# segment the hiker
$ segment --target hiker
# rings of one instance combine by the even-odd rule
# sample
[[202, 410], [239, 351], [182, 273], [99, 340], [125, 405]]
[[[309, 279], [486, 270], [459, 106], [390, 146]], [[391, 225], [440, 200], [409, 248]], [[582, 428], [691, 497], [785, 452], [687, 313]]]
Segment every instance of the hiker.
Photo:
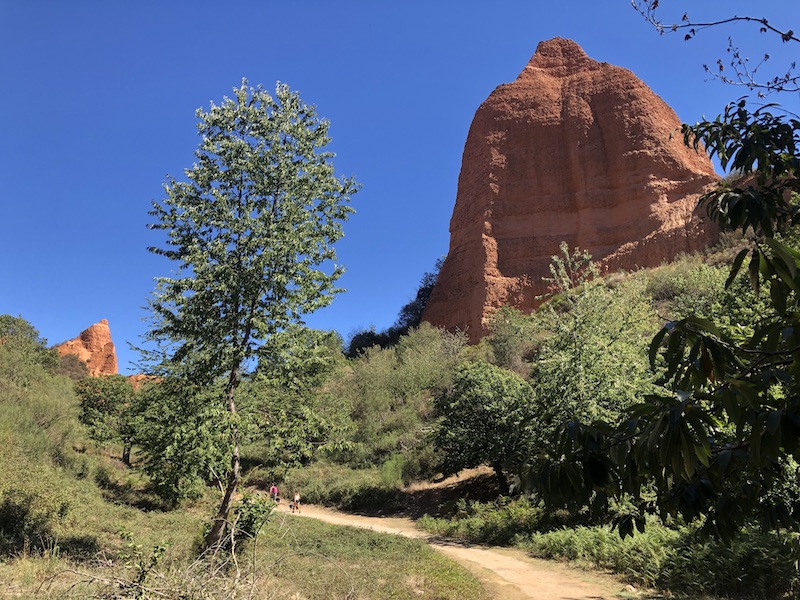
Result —
[[299, 492], [295, 491], [294, 493], [292, 505], [292, 513], [294, 513], [296, 509], [299, 514], [300, 512], [300, 496]]
[[274, 502], [279, 503], [280, 499], [278, 489], [274, 482], [270, 488], [269, 493]]

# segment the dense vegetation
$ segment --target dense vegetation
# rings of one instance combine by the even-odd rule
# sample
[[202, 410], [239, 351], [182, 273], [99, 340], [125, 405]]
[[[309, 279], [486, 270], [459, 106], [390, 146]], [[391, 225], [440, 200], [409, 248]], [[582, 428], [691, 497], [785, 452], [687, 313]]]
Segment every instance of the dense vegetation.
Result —
[[[328, 126], [283, 85], [274, 98], [243, 83], [235, 98], [199, 114], [203, 139], [187, 184], [171, 180], [152, 212], [169, 241], [155, 252], [179, 262], [179, 277], [161, 279], [152, 300], [153, 375], [136, 388], [123, 377], [88, 379], [81, 361], [52, 352], [31, 323], [9, 315], [0, 316], [0, 576], [10, 594], [115, 598], [310, 597], [481, 597], [476, 583], [419, 543], [280, 519], [264, 491], [272, 484], [302, 492], [306, 501], [387, 512], [406, 504], [405, 484], [487, 464], [496, 482], [489, 501], [452, 500], [434, 505], [420, 525], [445, 536], [496, 544], [516, 544], [539, 556], [577, 561], [614, 570], [630, 582], [680, 595], [769, 598], [798, 595], [800, 488], [797, 477], [800, 457], [800, 245], [793, 228], [800, 220], [800, 121], [739, 100], [715, 120], [683, 128], [686, 143], [705, 147], [737, 174], [700, 199], [723, 233], [719, 248], [651, 270], [600, 277], [587, 253], [564, 245], [553, 259], [547, 302], [532, 316], [504, 307], [493, 318], [489, 337], [469, 348], [461, 334], [444, 332], [419, 321], [436, 274], [425, 274], [417, 294], [386, 333], [360, 332], [345, 351], [337, 333], [306, 330], [300, 316], [330, 302], [339, 270], [317, 269], [332, 257], [355, 182], [336, 179], [324, 150]], [[634, 3], [656, 25], [656, 1]], [[745, 18], [781, 35], [783, 43], [800, 41], [760, 20]], [[784, 90], [797, 79], [777, 78], [770, 85]]]
[[[178, 508], [168, 478], [147, 457], [139, 440], [149, 440], [163, 423], [108, 417], [122, 414], [113, 403], [98, 402], [100, 388], [109, 392], [109, 400], [132, 392], [121, 385], [121, 378], [75, 380], [62, 374], [62, 362], [28, 322], [8, 315], [0, 317], [0, 562], [0, 588], [4, 597], [87, 598], [221, 598], [244, 597], [269, 599], [375, 597], [385, 593], [401, 599], [422, 595], [444, 598], [482, 598], [481, 586], [467, 573], [417, 541], [363, 531], [345, 531], [310, 520], [290, 519], [250, 492], [240, 496], [235, 509], [238, 535], [235, 554], [213, 568], [197, 556], [204, 532], [221, 494], [201, 485]], [[136, 422], [136, 439], [129, 468], [123, 462], [124, 441], [115, 433]], [[143, 410], [140, 392], [126, 406], [131, 415]], [[161, 405], [153, 404], [146, 411], [156, 411]]]
[[[648, 520], [647, 532], [623, 541], [610, 527], [631, 513], [632, 506], [620, 500], [606, 518], [580, 508], [551, 510], [536, 492], [518, 495], [529, 456], [548, 451], [557, 426], [571, 414], [608, 419], [623, 414], [639, 396], [655, 388], [657, 375], [646, 364], [647, 346], [663, 318], [678, 319], [700, 309], [735, 328], [763, 304], [742, 274], [725, 290], [730, 262], [742, 241], [728, 235], [717, 249], [704, 256], [688, 256], [658, 269], [569, 282], [555, 276], [566, 263], [591, 268], [588, 257], [567, 250], [554, 259], [553, 295], [540, 311], [530, 316], [506, 308], [493, 319], [493, 334], [469, 348], [462, 337], [421, 324], [389, 347], [374, 346], [347, 360], [339, 336], [299, 329], [290, 330], [242, 387], [241, 402], [255, 418], [241, 427], [246, 439], [242, 453], [245, 486], [264, 491], [275, 481], [284, 490], [300, 489], [306, 501], [359, 509], [398, 510], [407, 502], [403, 484], [486, 463], [499, 474], [495, 501], [450, 503], [421, 521], [431, 531], [472, 541], [522, 546], [537, 555], [572, 560], [616, 570], [630, 583], [685, 593], [771, 597], [796, 589], [793, 538], [748, 527], [731, 545], [699, 536], [697, 528], [678, 519]], [[169, 379], [149, 381], [135, 391], [122, 378], [72, 379], [59, 373], [62, 366], [28, 322], [5, 316], [0, 359], [4, 437], [0, 499], [0, 536], [3, 552], [43, 576], [51, 570], [32, 556], [56, 557], [101, 578], [92, 559], [100, 550], [117, 559], [108, 563], [131, 580], [161, 571], [160, 545], [169, 544], [169, 553], [188, 569], [219, 489], [217, 470], [225, 467], [225, 431], [210, 429], [204, 411], [215, 410], [204, 398], [215, 390], [171, 387]], [[269, 506], [254, 496], [234, 510], [244, 536], [235, 541], [245, 549], [247, 536], [275, 528]], [[719, 575], [737, 571], [736, 579]]]

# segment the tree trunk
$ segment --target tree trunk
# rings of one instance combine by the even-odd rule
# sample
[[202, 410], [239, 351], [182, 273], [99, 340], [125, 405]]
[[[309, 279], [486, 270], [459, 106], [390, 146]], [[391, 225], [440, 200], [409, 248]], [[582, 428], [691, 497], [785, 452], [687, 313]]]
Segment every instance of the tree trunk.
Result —
[[215, 518], [214, 523], [205, 540], [204, 550], [214, 552], [219, 550], [228, 532], [229, 518], [233, 503], [233, 497], [236, 490], [238, 488], [240, 467], [239, 458], [239, 447], [237, 443], [232, 454], [231, 465], [231, 472], [229, 476], [223, 500]]
[[234, 399], [236, 389], [238, 385], [238, 366], [231, 374], [227, 395], [227, 409], [231, 418], [231, 467], [224, 496], [211, 529], [205, 539], [204, 550], [216, 553], [220, 548], [229, 530], [229, 520], [234, 498], [234, 494], [238, 487], [240, 480], [240, 450], [238, 428], [235, 422], [236, 410]]
[[494, 464], [493, 466], [498, 482], [498, 486], [500, 495], [507, 496], [509, 495], [510, 486], [504, 472], [503, 473], [502, 465], [498, 464]]

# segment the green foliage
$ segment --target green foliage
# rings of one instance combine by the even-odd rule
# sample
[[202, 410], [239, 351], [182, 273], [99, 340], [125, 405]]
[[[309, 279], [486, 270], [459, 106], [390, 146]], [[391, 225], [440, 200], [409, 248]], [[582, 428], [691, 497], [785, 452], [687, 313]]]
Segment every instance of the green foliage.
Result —
[[39, 337], [34, 327], [21, 319], [5, 316], [0, 318], [0, 426], [0, 554], [50, 550], [55, 545], [59, 530], [71, 507], [69, 469], [82, 470], [71, 449], [76, 429], [77, 404], [70, 381], [65, 378], [52, 376], [48, 371], [54, 364], [44, 342]]
[[0, 446], [23, 448], [25, 455], [33, 464], [56, 464], [69, 467], [73, 458], [70, 446], [77, 429], [77, 401], [74, 395], [71, 382], [65, 378], [51, 376], [46, 369], [47, 361], [31, 360], [32, 355], [28, 345], [0, 344]]
[[130, 381], [122, 375], [108, 375], [104, 376], [81, 379], [75, 385], [75, 390], [81, 401], [80, 421], [87, 426], [90, 437], [101, 444], [107, 444], [111, 442], [122, 442], [128, 450], [135, 436], [137, 415], [134, 403], [134, 389]]
[[168, 378], [162, 381], [145, 384], [140, 391], [141, 409], [140, 417], [142, 425], [137, 432], [137, 443], [143, 455], [142, 469], [150, 478], [154, 490], [160, 497], [176, 506], [185, 499], [196, 498], [200, 495], [206, 482], [219, 481], [227, 469], [226, 454], [228, 440], [227, 413], [223, 407], [214, 402], [220, 391], [216, 387], [203, 388], [190, 386], [181, 381]]
[[[166, 247], [153, 247], [149, 250], [176, 263], [175, 277], [161, 277], [149, 302], [153, 320], [145, 339], [159, 344], [149, 356], [163, 375], [186, 377], [188, 387], [225, 381], [217, 397], [205, 399], [228, 413], [226, 423], [230, 466], [225, 468], [226, 492], [208, 539], [209, 548], [221, 542], [240, 477], [240, 431], [236, 398], [243, 374], [270, 348], [266, 342], [299, 321], [306, 314], [328, 305], [338, 290], [334, 284], [344, 270], [338, 266], [328, 268], [337, 256], [332, 245], [343, 236], [342, 225], [352, 211], [348, 202], [359, 187], [353, 179], [337, 179], [331, 162], [334, 155], [327, 150], [329, 125], [285, 85], [277, 84], [274, 97], [260, 87], [250, 88], [245, 79], [232, 97], [197, 113], [201, 143], [195, 154], [197, 162], [185, 172], [188, 181], [169, 180], [164, 187], [167, 197], [149, 212], [156, 220], [149, 228], [166, 233]], [[211, 417], [217, 411], [193, 411], [190, 418]], [[177, 490], [175, 476], [168, 487]]]
[[258, 379], [284, 392], [305, 393], [313, 391], [327, 382], [333, 373], [344, 366], [341, 337], [334, 331], [319, 331], [295, 324], [271, 336], [262, 350], [256, 373]]
[[403, 455], [398, 454], [390, 457], [381, 467], [381, 482], [388, 487], [401, 487], [404, 482], [404, 475], [406, 460]]
[[275, 504], [271, 499], [257, 496], [246, 492], [242, 497], [235, 509], [236, 517], [235, 530], [241, 539], [248, 539], [252, 540], [256, 538], [274, 510]]
[[551, 276], [542, 279], [549, 284], [549, 291], [546, 297], [552, 297], [562, 294], [579, 287], [599, 277], [599, 270], [588, 251], [575, 248], [571, 254], [567, 243], [563, 240], [559, 246], [561, 254], [552, 256], [549, 268]]
[[347, 403], [329, 393], [326, 388], [330, 381], [341, 376], [345, 363], [341, 347], [341, 338], [334, 332], [317, 331], [297, 326], [288, 329], [271, 338], [267, 345], [269, 351], [264, 353], [259, 363], [252, 392], [253, 400], [245, 408], [257, 416], [259, 432], [252, 447], [248, 449], [254, 459], [273, 473], [272, 478], [281, 479], [287, 469], [309, 463], [317, 454], [337, 451], [347, 447], [345, 434], [348, 423], [347, 415], [349, 408]]
[[494, 313], [490, 319], [489, 328], [491, 333], [487, 338], [487, 342], [492, 350], [493, 363], [501, 367], [512, 370], [524, 377], [529, 376], [531, 367], [529, 363], [536, 348], [537, 331], [535, 318], [509, 306], [504, 306]]
[[530, 383], [546, 409], [547, 420], [538, 429], [538, 441], [550, 440], [558, 424], [571, 419], [591, 422], [600, 419], [615, 419], [651, 387], [652, 378], [646, 358], [647, 343], [655, 328], [656, 316], [644, 293], [644, 282], [629, 277], [615, 288], [607, 288], [599, 279], [584, 283], [581, 287], [566, 290], [558, 297], [558, 303], [546, 303], [537, 314], [542, 340], [535, 355]]
[[644, 533], [623, 539], [606, 528], [581, 527], [534, 534], [518, 543], [538, 557], [550, 559], [563, 559], [585, 563], [620, 574], [626, 581], [642, 587], [655, 588], [681, 596], [697, 597], [756, 598], [781, 598], [797, 589], [798, 575], [793, 566], [792, 549], [777, 536], [747, 531], [730, 545], [711, 540], [699, 540], [695, 532], [689, 529], [671, 530], [654, 524]]
[[175, 363], [190, 357], [191, 377], [206, 382], [220, 376], [229, 376], [259, 354], [268, 338], [297, 322], [301, 315], [328, 305], [337, 289], [332, 286], [343, 270], [338, 266], [329, 273], [322, 268], [336, 257], [332, 244], [343, 236], [342, 224], [353, 210], [348, 206], [349, 198], [359, 188], [353, 180], [339, 180], [333, 172], [332, 153], [324, 150], [329, 141], [328, 124], [285, 85], [279, 84], [273, 97], [260, 87], [250, 88], [245, 80], [231, 97], [205, 111], [198, 109], [200, 146], [196, 153], [197, 162], [186, 173], [188, 183], [170, 179], [165, 186], [167, 197], [162, 203], [154, 202], [151, 214], [157, 221], [149, 227], [167, 233], [167, 247], [149, 249], [177, 263], [179, 277], [161, 277], [150, 304], [154, 321], [146, 339], [173, 345], [167, 356]]
[[769, 239], [797, 224], [797, 210], [787, 192], [798, 192], [797, 177], [800, 170], [800, 156], [798, 152], [798, 133], [800, 129], [800, 120], [773, 114], [774, 104], [764, 105], [751, 112], [744, 98], [726, 107], [725, 111], [713, 121], [683, 126], [684, 142], [698, 149], [702, 143], [712, 156], [717, 155], [722, 168], [747, 175], [754, 174], [732, 187], [725, 181], [715, 189], [702, 197], [700, 204], [705, 207], [710, 217], [725, 230], [741, 230], [744, 235], [749, 229], [755, 234]]
[[384, 484], [380, 470], [376, 468], [355, 470], [344, 466], [322, 462], [300, 469], [293, 469], [288, 472], [283, 484], [284, 496], [295, 490], [300, 491], [304, 502], [332, 506], [347, 510], [355, 510], [379, 507], [383, 510], [390, 511], [401, 506], [401, 496], [396, 486], [392, 484]]
[[22, 385], [28, 383], [29, 368], [35, 365], [50, 371], [56, 370], [60, 362], [58, 354], [55, 350], [47, 348], [47, 340], [40, 337], [38, 330], [22, 318], [6, 314], [0, 316], [0, 350], [4, 355], [6, 368], [0, 371], [0, 376], [12, 382]]
[[719, 326], [713, 308], [704, 316], [689, 315], [669, 323], [653, 338], [649, 353], [652, 366], [663, 370], [663, 382], [669, 391], [649, 396], [618, 422], [588, 426], [574, 422], [565, 427], [551, 458], [539, 464], [537, 485], [553, 499], [585, 503], [602, 510], [608, 497], [632, 496], [637, 510], [617, 523], [623, 536], [644, 525], [645, 513], [703, 522], [703, 532], [729, 540], [746, 524], [758, 521], [764, 529], [795, 528], [800, 520], [800, 491], [793, 466], [800, 457], [800, 324], [800, 251], [791, 245], [791, 236], [776, 237], [796, 224], [798, 211], [791, 195], [800, 188], [800, 121], [772, 114], [766, 106], [750, 112], [741, 100], [714, 121], [684, 127], [685, 140], [718, 156], [723, 166], [743, 172], [737, 183], [724, 182], [700, 199], [711, 217], [725, 230], [738, 229], [753, 236], [734, 261], [724, 287], [735, 288], [741, 271], [745, 272], [756, 295], [767, 292], [765, 308], [754, 315], [746, 301], [729, 304], [732, 320]]
[[[237, 554], [241, 554], [245, 551], [254, 549], [256, 545], [258, 536], [262, 529], [266, 525], [276, 506], [275, 502], [271, 498], [251, 493], [245, 492], [233, 507], [232, 514], [233, 522], [230, 528], [231, 533], [223, 542], [224, 550]], [[208, 533], [209, 525], [206, 529], [204, 539]]]
[[735, 338], [746, 338], [752, 336], [754, 324], [769, 311], [769, 293], [756, 294], [750, 285], [747, 277], [743, 272], [726, 286], [730, 270], [722, 266], [713, 266], [703, 263], [701, 256], [685, 257], [673, 263], [642, 274], [647, 280], [647, 292], [661, 307], [669, 319], [676, 321], [691, 315], [705, 315], [717, 323], [726, 334]]
[[451, 389], [436, 398], [435, 407], [441, 418], [433, 435], [434, 444], [441, 455], [442, 468], [445, 474], [455, 473], [462, 469], [487, 464], [493, 467], [499, 479], [502, 493], [507, 493], [508, 485], [503, 471], [515, 468], [522, 464], [524, 456], [529, 448], [535, 421], [542, 413], [542, 408], [530, 386], [518, 375], [487, 363], [476, 362], [463, 365], [458, 369]]
[[0, 485], [0, 555], [25, 551], [50, 549], [55, 543], [59, 526], [68, 514], [71, 504], [69, 493], [64, 487], [58, 474], [45, 465], [37, 466], [13, 451], [0, 451], [0, 459], [3, 463]]
[[640, 273], [647, 281], [646, 292], [658, 305], [667, 308], [672, 316], [680, 318], [692, 313], [702, 312], [709, 309], [715, 298], [724, 288], [727, 272], [724, 268], [707, 265], [701, 255], [681, 256], [674, 262]]
[[338, 451], [348, 447], [342, 422], [345, 416], [326, 409], [337, 405], [338, 399], [329, 395], [312, 396], [285, 394], [269, 389], [256, 388], [258, 411], [261, 415], [258, 425], [258, 433], [253, 436], [253, 442], [244, 449], [252, 460], [270, 473], [269, 479], [281, 479], [288, 469], [308, 464], [314, 459], [329, 453]]
[[430, 450], [427, 433], [432, 423], [432, 410], [433, 396], [442, 393], [450, 384], [466, 341], [464, 335], [448, 333], [424, 323], [400, 339], [395, 347], [384, 349], [372, 347], [351, 362], [351, 372], [333, 388], [333, 392], [350, 406], [351, 445], [335, 455], [336, 460], [356, 467], [379, 466], [399, 455], [403, 458], [403, 481], [419, 476], [431, 474], [435, 468], [435, 461]]
[[425, 530], [435, 534], [463, 540], [472, 543], [500, 545], [512, 545], [522, 536], [566, 524], [565, 514], [548, 512], [541, 506], [534, 504], [526, 497], [513, 499], [501, 497], [492, 503], [470, 502], [461, 499], [457, 501], [455, 514], [450, 518], [434, 518], [426, 515], [418, 521], [419, 526]]

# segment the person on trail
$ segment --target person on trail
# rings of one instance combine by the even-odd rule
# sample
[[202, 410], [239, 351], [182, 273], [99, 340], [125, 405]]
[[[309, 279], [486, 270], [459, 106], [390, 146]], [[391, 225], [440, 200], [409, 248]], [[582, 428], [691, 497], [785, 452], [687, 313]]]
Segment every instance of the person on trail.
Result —
[[280, 500], [277, 486], [273, 483], [271, 487], [270, 488], [269, 493], [274, 502], [279, 503]]
[[291, 508], [292, 508], [292, 513], [294, 513], [296, 509], [299, 514], [300, 512], [300, 496], [299, 492], [295, 491], [294, 493], [293, 500]]

